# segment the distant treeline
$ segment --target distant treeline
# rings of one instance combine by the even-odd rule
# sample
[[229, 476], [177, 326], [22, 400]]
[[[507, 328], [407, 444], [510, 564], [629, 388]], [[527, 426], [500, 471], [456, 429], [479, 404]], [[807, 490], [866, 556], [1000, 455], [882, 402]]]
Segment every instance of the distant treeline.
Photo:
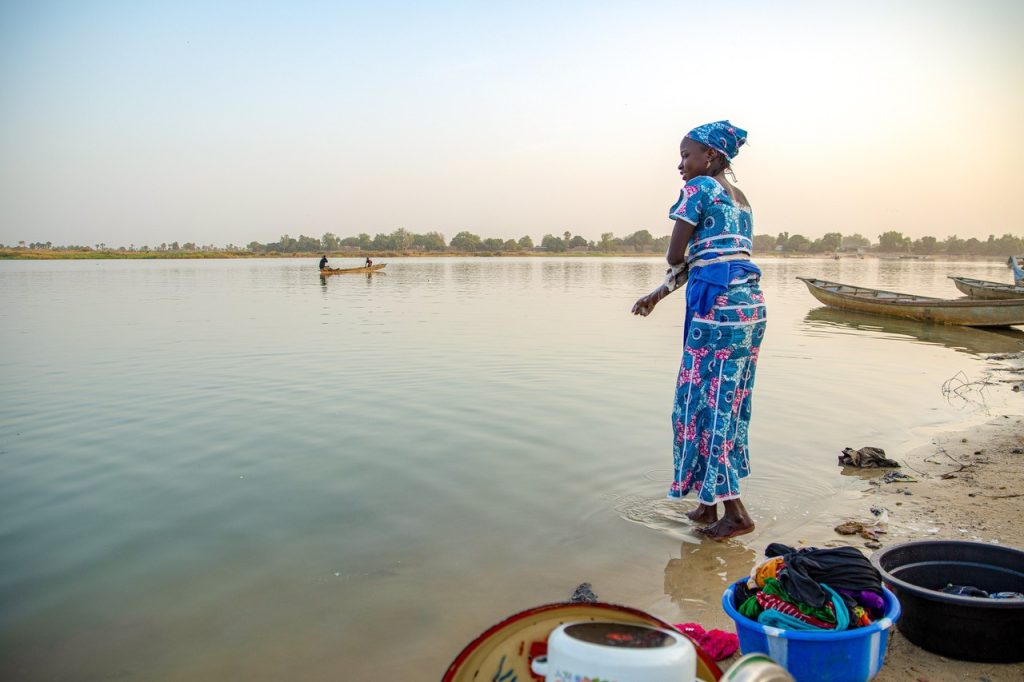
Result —
[[[602, 234], [599, 242], [566, 231], [560, 236], [545, 234], [537, 246], [529, 235], [516, 239], [483, 238], [468, 231], [461, 231], [448, 242], [440, 232], [414, 233], [400, 228], [388, 234], [380, 233], [371, 238], [367, 233], [341, 238], [329, 232], [319, 238], [302, 235], [296, 238], [284, 234], [277, 242], [263, 243], [254, 241], [243, 247], [230, 244], [222, 247], [185, 242], [162, 243], [158, 246], [136, 245], [109, 247], [103, 243], [92, 246], [55, 246], [49, 242], [19, 243], [9, 249], [150, 253], [219, 253], [278, 254], [358, 251], [400, 253], [404, 252], [503, 253], [531, 252], [662, 253], [667, 250], [669, 236], [655, 237], [647, 230], [640, 230], [620, 239], [610, 232]], [[925, 255], [1006, 256], [1024, 254], [1024, 239], [1010, 234], [997, 237], [990, 235], [984, 241], [974, 238], [962, 239], [954, 235], [941, 240], [930, 236], [912, 239], [897, 231], [886, 231], [873, 243], [861, 234], [844, 235], [833, 231], [814, 241], [799, 234], [780, 233], [775, 236], [760, 234], [754, 237], [754, 252], [830, 254], [842, 251], [855, 251]]]
[[900, 231], [888, 231], [879, 235], [876, 243], [857, 233], [850, 235], [832, 232], [812, 241], [802, 235], [783, 232], [774, 237], [767, 235], [754, 235], [754, 252], [776, 251], [790, 253], [833, 253], [841, 251], [857, 251], [887, 253], [903, 253], [919, 255], [947, 255], [996, 256], [1005, 257], [1024, 253], [1024, 239], [1008, 233], [998, 238], [991, 234], [985, 241], [974, 238], [962, 239], [954, 235], [941, 240], [931, 236], [925, 236], [915, 240], [905, 236]]

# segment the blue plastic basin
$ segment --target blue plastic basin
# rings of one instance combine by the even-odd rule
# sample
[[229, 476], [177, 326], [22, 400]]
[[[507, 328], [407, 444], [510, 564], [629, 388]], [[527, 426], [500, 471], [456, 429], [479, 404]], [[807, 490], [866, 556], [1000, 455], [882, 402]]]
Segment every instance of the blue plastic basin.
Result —
[[734, 584], [727, 588], [722, 599], [723, 608], [735, 623], [742, 654], [764, 653], [787, 669], [798, 682], [865, 682], [874, 678], [883, 665], [890, 630], [900, 616], [900, 604], [893, 593], [883, 587], [885, 611], [882, 618], [867, 626], [839, 632], [817, 632], [786, 630], [764, 625], [739, 613], [733, 605]]

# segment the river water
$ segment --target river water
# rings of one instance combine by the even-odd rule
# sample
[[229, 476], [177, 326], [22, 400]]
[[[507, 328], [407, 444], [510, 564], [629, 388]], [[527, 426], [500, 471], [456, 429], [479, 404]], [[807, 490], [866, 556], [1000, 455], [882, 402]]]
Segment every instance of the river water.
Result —
[[0, 678], [6, 680], [437, 679], [457, 651], [482, 629], [516, 611], [567, 597], [579, 582], [590, 581], [602, 599], [646, 609], [672, 622], [698, 618], [715, 607], [726, 581], [745, 572], [768, 541], [795, 542], [830, 524], [836, 504], [857, 498], [864, 481], [841, 475], [835, 457], [843, 446], [878, 445], [897, 458], [936, 431], [1007, 409], [1018, 394], [992, 390], [943, 394], [944, 382], [974, 382], [999, 364], [987, 355], [1024, 349], [1021, 332], [996, 333], [839, 313], [819, 307], [796, 275], [939, 296], [958, 297], [947, 274], [1010, 282], [1004, 264], [984, 262], [763, 259], [769, 322], [759, 365], [751, 431], [752, 474], [743, 494], [759, 528], [752, 535], [724, 544], [696, 541], [676, 506], [663, 501], [671, 465], [670, 409], [680, 351], [682, 295], [665, 300], [648, 319], [628, 314], [633, 300], [658, 283], [664, 266], [655, 258], [416, 258], [389, 260], [385, 275], [317, 276], [315, 260], [109, 261], [1, 262], [0, 275]]

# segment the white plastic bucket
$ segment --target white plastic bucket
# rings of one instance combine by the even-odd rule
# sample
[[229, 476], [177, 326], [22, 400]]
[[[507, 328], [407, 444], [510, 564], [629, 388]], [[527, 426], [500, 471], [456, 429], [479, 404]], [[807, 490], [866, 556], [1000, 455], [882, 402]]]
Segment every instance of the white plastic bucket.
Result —
[[531, 664], [532, 671], [549, 682], [574, 682], [580, 679], [614, 680], [618, 682], [692, 682], [696, 679], [697, 657], [694, 645], [684, 636], [677, 632], [635, 624], [587, 621], [562, 624], [550, 634], [547, 644], [547, 655], [534, 659]]

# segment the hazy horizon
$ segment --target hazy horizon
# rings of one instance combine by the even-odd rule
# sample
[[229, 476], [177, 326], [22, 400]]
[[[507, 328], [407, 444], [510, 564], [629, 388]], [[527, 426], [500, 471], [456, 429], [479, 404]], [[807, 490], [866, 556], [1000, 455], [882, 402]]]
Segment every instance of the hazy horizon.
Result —
[[983, 239], [1023, 231], [1012, 207], [1024, 174], [1018, 161], [1024, 146], [1014, 131], [1024, 117], [1023, 5], [995, 0], [974, 3], [869, 0], [853, 5], [739, 1], [721, 9], [690, 2], [591, 3], [430, 3], [325, 4], [303, 1], [253, 7], [241, 2], [105, 3], [6, 2], [0, 9], [0, 243], [123, 244], [272, 242], [281, 236], [438, 231], [448, 239], [464, 229], [486, 238], [578, 234], [595, 241], [606, 231], [621, 237], [645, 228], [657, 237], [670, 231], [667, 210], [679, 190], [677, 144], [687, 128], [724, 117], [749, 130], [751, 138], [734, 163], [740, 186], [754, 205], [756, 233], [861, 234], [875, 242], [882, 232]]

